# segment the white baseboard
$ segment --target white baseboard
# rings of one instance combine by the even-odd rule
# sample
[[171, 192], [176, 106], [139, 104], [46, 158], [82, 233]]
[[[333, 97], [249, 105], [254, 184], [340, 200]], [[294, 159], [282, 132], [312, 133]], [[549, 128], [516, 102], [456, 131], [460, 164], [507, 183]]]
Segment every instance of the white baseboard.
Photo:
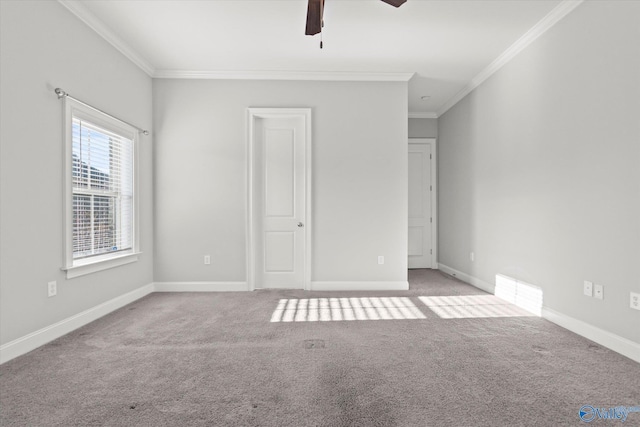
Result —
[[[203, 292], [248, 291], [247, 282], [159, 282], [149, 284], [56, 323], [0, 346], [0, 364], [27, 353], [45, 344], [106, 315], [153, 292]], [[640, 363], [640, 344], [634, 342], [548, 308], [544, 307], [542, 311], [542, 317], [564, 328], [584, 337]], [[385, 281], [372, 282], [327, 281], [327, 282], [311, 282], [311, 291], [367, 291], [406, 290], [410, 287], [406, 281], [389, 282]], [[444, 272], [489, 293], [494, 293], [495, 286], [440, 263], [439, 268]]]
[[397, 290], [408, 290], [409, 286], [408, 281], [311, 281], [311, 291], [374, 291]]
[[115, 298], [51, 325], [0, 346], [0, 364], [4, 363], [19, 356], [27, 353], [45, 344], [104, 316], [153, 292], [154, 288], [154, 284], [149, 284], [142, 287]]
[[247, 282], [155, 282], [155, 292], [222, 292], [245, 291], [249, 290]]
[[568, 330], [586, 338], [640, 363], [640, 344], [634, 342], [594, 326], [582, 321], [563, 314], [549, 308], [543, 306], [542, 313], [542, 317]]
[[467, 283], [488, 293], [495, 294], [495, 284], [491, 284], [462, 272], [445, 265], [439, 262], [438, 266], [441, 271], [449, 275], [456, 277], [462, 281]]
[[[542, 307], [542, 318], [547, 320], [581, 336], [586, 338], [640, 363], [640, 344], [634, 342], [604, 330], [582, 321], [563, 314], [547, 307]], [[439, 264], [440, 270], [484, 291], [495, 294], [495, 285], [490, 284], [481, 280], [442, 264]]]

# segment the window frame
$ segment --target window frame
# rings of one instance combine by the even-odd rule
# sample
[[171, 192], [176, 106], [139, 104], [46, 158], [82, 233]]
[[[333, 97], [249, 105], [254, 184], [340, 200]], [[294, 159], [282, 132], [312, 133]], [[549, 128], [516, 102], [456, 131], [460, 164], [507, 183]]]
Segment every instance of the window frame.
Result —
[[[138, 157], [139, 134], [137, 129], [113, 117], [101, 112], [73, 99], [66, 97], [64, 101], [64, 135], [63, 190], [64, 194], [63, 217], [64, 266], [62, 268], [66, 273], [67, 279], [73, 278], [138, 261], [140, 252], [139, 231], [139, 218]], [[73, 122], [74, 118], [87, 121], [108, 131], [132, 140], [133, 190], [132, 205], [133, 215], [132, 246], [130, 250], [102, 254], [74, 260], [73, 255], [73, 144]]]

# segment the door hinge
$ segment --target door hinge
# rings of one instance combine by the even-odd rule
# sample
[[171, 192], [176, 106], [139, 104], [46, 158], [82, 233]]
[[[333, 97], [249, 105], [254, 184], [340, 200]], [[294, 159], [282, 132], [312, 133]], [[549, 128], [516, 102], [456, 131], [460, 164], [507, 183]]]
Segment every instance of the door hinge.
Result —
[[431, 248], [430, 250], [430, 254], [432, 254], [433, 253]]
[[430, 153], [430, 159], [432, 159], [432, 155]]
[[430, 217], [430, 223], [432, 223], [432, 217]]

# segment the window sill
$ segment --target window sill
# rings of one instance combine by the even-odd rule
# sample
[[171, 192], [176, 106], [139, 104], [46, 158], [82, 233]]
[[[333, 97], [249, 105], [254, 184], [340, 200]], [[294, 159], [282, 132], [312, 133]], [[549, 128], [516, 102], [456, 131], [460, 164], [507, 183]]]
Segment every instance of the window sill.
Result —
[[135, 262], [138, 260], [138, 255], [142, 252], [135, 252], [122, 255], [101, 260], [93, 260], [85, 264], [81, 264], [70, 267], [62, 268], [62, 270], [66, 271], [66, 275], [67, 279], [78, 277], [104, 270]]

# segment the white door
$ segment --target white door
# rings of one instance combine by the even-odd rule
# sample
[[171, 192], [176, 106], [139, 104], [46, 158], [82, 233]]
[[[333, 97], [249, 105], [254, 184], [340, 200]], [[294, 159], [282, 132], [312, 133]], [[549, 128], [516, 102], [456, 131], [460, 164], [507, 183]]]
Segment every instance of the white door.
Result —
[[433, 268], [432, 257], [433, 250], [432, 245], [432, 197], [433, 191], [431, 179], [432, 173], [432, 145], [427, 143], [409, 143], [408, 163], [409, 199], [408, 207], [409, 215], [408, 246], [408, 268]]
[[280, 117], [269, 117], [255, 118], [254, 127], [254, 207], [253, 211], [254, 219], [255, 280], [254, 284], [256, 288], [304, 288], [305, 274], [306, 167], [306, 141], [305, 116], [286, 116]]

